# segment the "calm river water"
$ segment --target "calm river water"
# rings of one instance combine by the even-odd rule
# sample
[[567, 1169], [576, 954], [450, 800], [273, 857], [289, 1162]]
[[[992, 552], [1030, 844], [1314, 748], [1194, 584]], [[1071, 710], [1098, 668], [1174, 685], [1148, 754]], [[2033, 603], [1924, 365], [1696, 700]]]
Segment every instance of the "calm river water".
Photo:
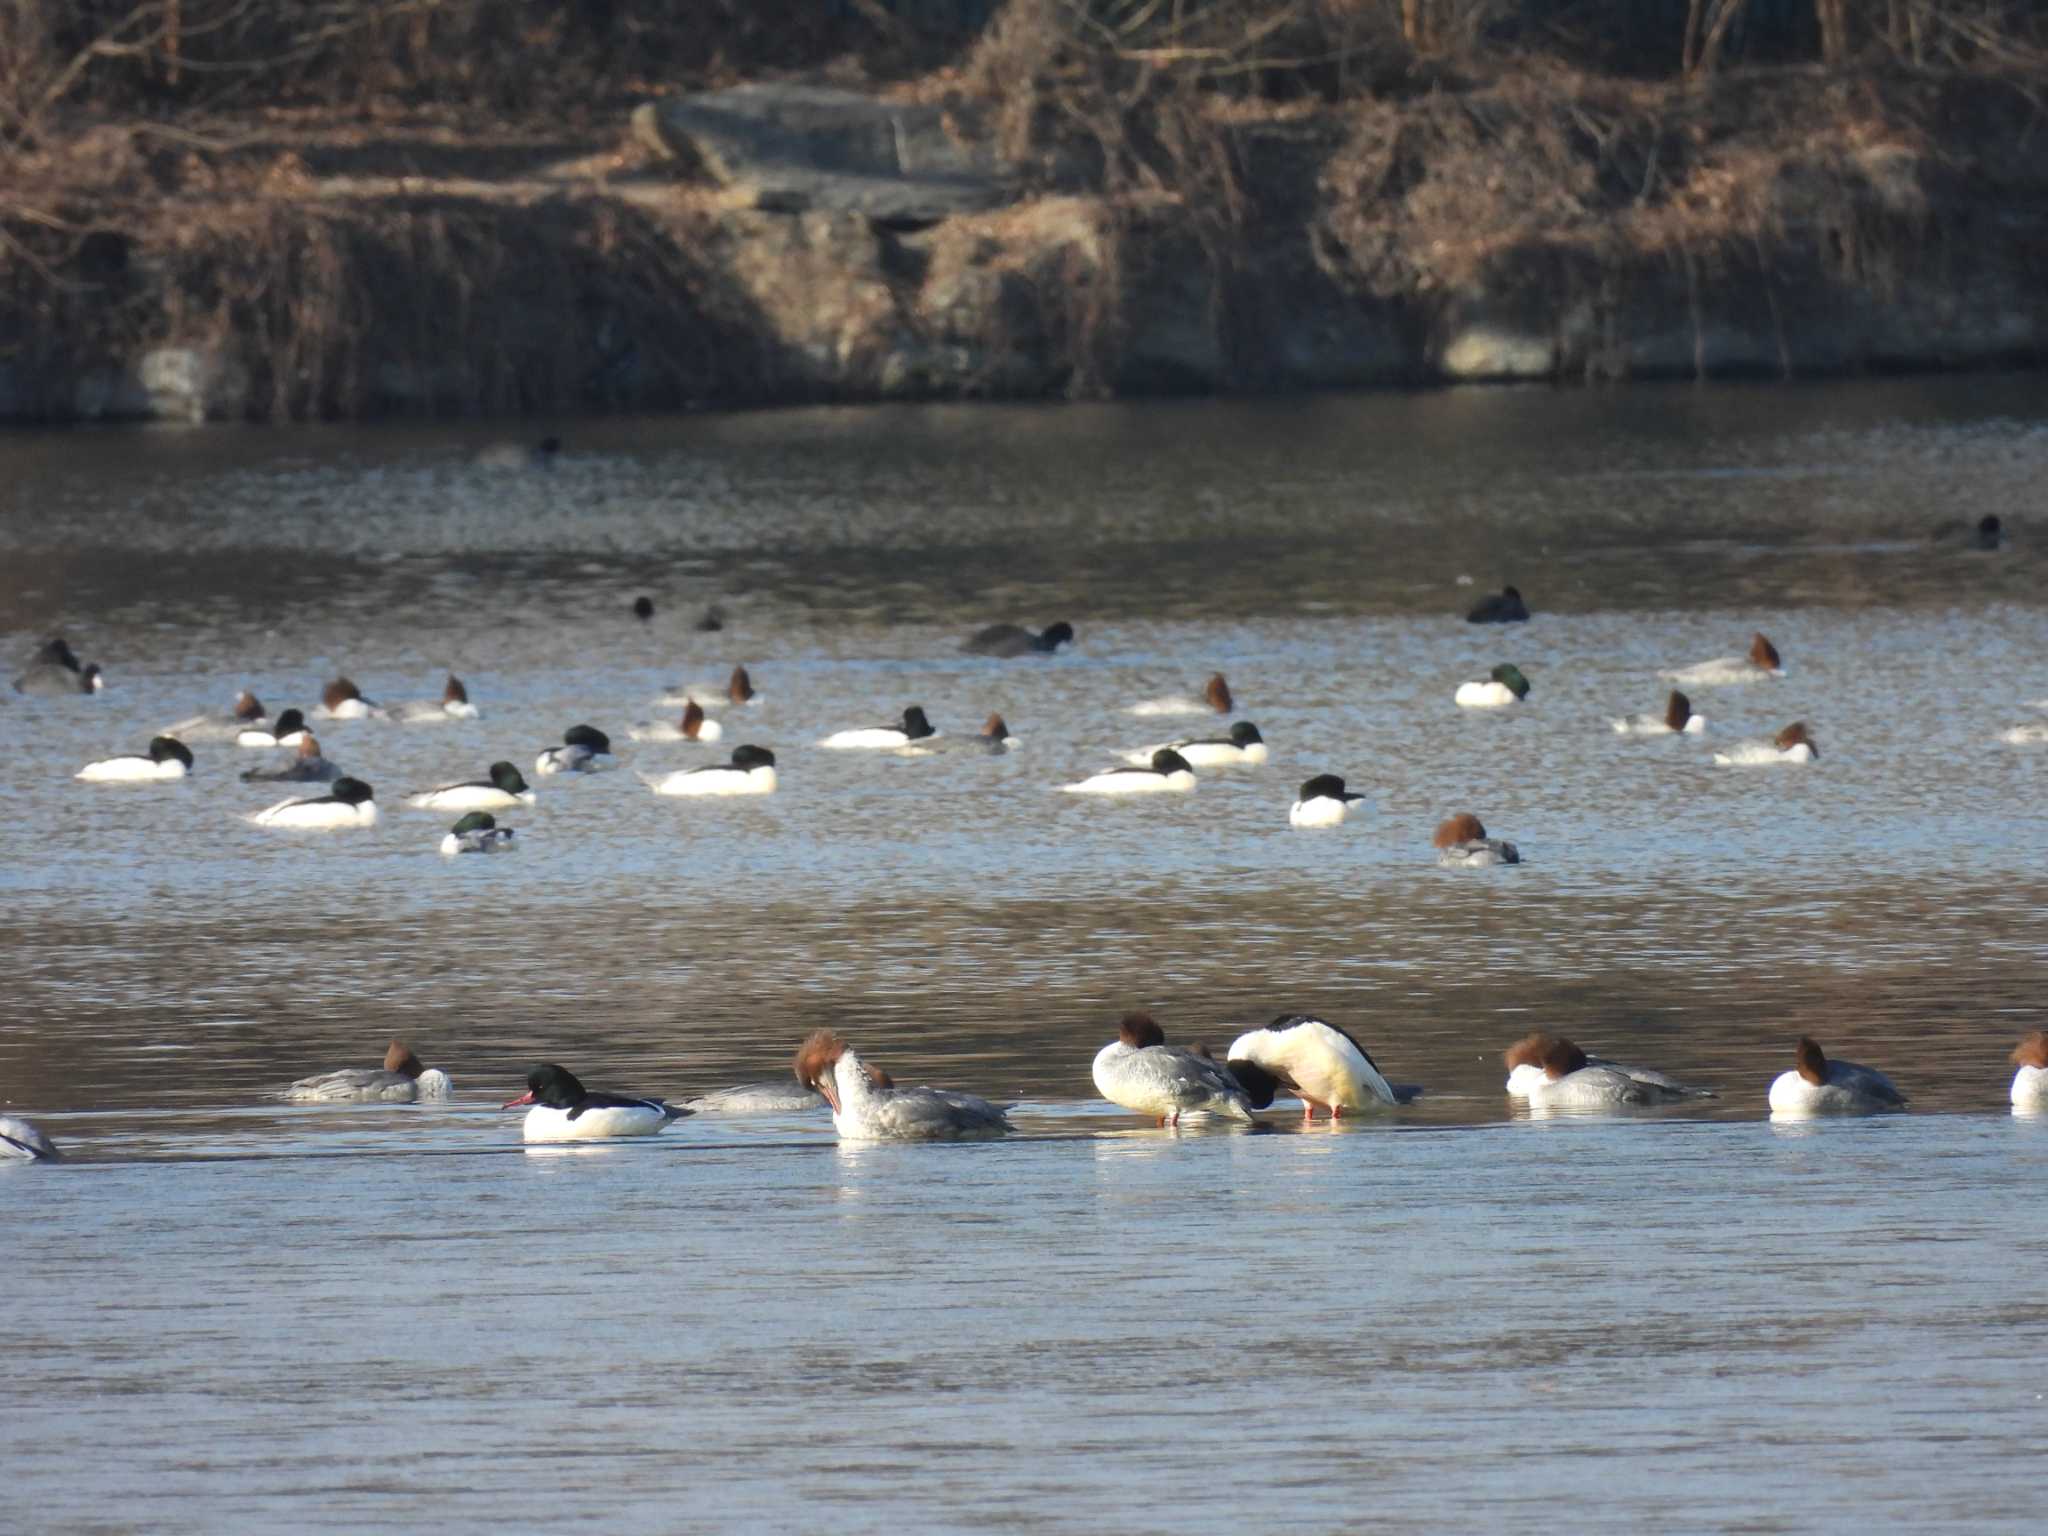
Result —
[[[33, 1114], [72, 1162], [0, 1169], [8, 1503], [45, 1531], [449, 1528], [1203, 1530], [1552, 1522], [1576, 1529], [2032, 1528], [2039, 1500], [2024, 1472], [2048, 1420], [2038, 1284], [2048, 1124], [2008, 1114], [2006, 1051], [2044, 1016], [2048, 748], [2000, 738], [2048, 716], [2048, 401], [2036, 376], [1785, 388], [1517, 391], [1052, 409], [922, 408], [572, 423], [551, 470], [479, 465], [485, 428], [101, 432], [0, 436], [0, 671], [59, 628], [110, 680], [100, 697], [2, 701], [0, 1111]], [[561, 1060], [595, 1085], [676, 1097], [785, 1074], [797, 1040], [833, 1024], [896, 1074], [1017, 1102], [1005, 1144], [841, 1149], [824, 1115], [684, 1120], [647, 1144], [526, 1154], [505, 1100], [535, 1060]], [[1304, 1132], [1282, 1107], [1267, 1134], [1153, 1130], [1094, 1096], [1089, 1059], [1136, 1005], [1188, 1042], [1303, 1009], [1343, 1023], [1423, 1098], [1397, 1115]], [[372, 831], [289, 835], [245, 823], [281, 792], [236, 777], [267, 754], [205, 741], [184, 784], [102, 787], [70, 775], [250, 686], [273, 708], [310, 706], [339, 671], [383, 701], [432, 697], [453, 668], [480, 721], [316, 723], [329, 757], [374, 785], [385, 816]], [[1501, 1047], [1539, 1024], [1718, 1091], [1685, 1112], [1535, 1120], [1502, 1094]], [[1220, 671], [1272, 748], [1265, 767], [1204, 771], [1194, 795], [1118, 802], [1056, 792], [1133, 749], [1225, 723], [1129, 713]], [[620, 771], [539, 788], [512, 858], [441, 859], [447, 815], [406, 808], [405, 794], [532, 757], [581, 720], [613, 735]], [[1879, 1121], [1770, 1125], [1763, 1095], [1801, 1033], [1892, 1074], [1914, 1109]], [[375, 1061], [395, 1033], [456, 1080], [445, 1108], [304, 1108], [276, 1097], [294, 1076]], [[1740, 651], [1760, 628], [1784, 655], [1781, 681], [1691, 691], [1704, 736], [1624, 740], [1608, 717], [1662, 707], [1661, 670]], [[815, 742], [918, 704], [953, 738], [1000, 709], [1023, 745], [1008, 755], [823, 753]], [[716, 684], [739, 662], [762, 690], [716, 748], [627, 741], [671, 684]], [[782, 789], [760, 800], [661, 800], [636, 775], [712, 761], [743, 740], [776, 750]], [[1429, 833], [1459, 809], [1521, 845], [1520, 868], [1440, 871]], [[981, 623], [1063, 619], [1080, 638], [1051, 660], [961, 655]], [[1810, 767], [1715, 768], [1711, 752], [1802, 718], [1822, 748]], [[1295, 786], [1328, 770], [1368, 796], [1341, 829], [1290, 830]], [[1533, 685], [1513, 711], [1459, 711], [1452, 690], [1509, 660]], [[1529, 596], [1529, 625], [1469, 626], [1463, 610], [1506, 581]], [[2012, 536], [1996, 554], [1928, 536], [1990, 511]]]

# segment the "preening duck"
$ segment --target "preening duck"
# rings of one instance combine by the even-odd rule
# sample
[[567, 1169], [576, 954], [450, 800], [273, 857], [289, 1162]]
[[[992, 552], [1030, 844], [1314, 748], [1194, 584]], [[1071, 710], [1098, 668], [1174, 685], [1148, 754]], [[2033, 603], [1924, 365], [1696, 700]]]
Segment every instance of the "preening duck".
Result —
[[1164, 1032], [1148, 1013], [1136, 1012], [1123, 1016], [1116, 1039], [1103, 1047], [1094, 1058], [1091, 1075], [1098, 1092], [1112, 1103], [1155, 1118], [1160, 1126], [1178, 1125], [1182, 1114], [1213, 1114], [1245, 1122], [1253, 1121], [1252, 1109], [1270, 1106], [1275, 1080], [1261, 1070], [1254, 1075], [1254, 1087], [1263, 1099], [1256, 1102], [1231, 1068], [1188, 1050], [1167, 1046]]
[[536, 773], [542, 776], [595, 773], [616, 767], [617, 759], [612, 755], [609, 737], [603, 732], [586, 724], [577, 724], [564, 731], [563, 745], [544, 750], [535, 760]]
[[1472, 813], [1459, 813], [1440, 823], [1433, 836], [1433, 843], [1438, 852], [1438, 863], [1444, 867], [1481, 867], [1520, 863], [1519, 849], [1510, 841], [1488, 837], [1484, 825]]
[[2048, 1110], [2048, 1032], [2036, 1030], [2022, 1038], [2009, 1057], [2017, 1069], [2010, 1088], [2011, 1103], [2017, 1108], [2033, 1110]]
[[794, 1068], [797, 1082], [822, 1094], [832, 1109], [835, 1129], [842, 1140], [953, 1140], [989, 1138], [1011, 1130], [1004, 1108], [972, 1095], [926, 1087], [907, 1088], [885, 1087], [877, 1074], [863, 1064], [855, 1050], [830, 1030], [818, 1030], [808, 1037], [796, 1053]]
[[543, 1143], [650, 1136], [689, 1112], [657, 1098], [631, 1097], [587, 1089], [569, 1070], [555, 1064], [541, 1064], [528, 1073], [526, 1093], [502, 1104], [503, 1109], [531, 1105], [521, 1127], [524, 1142]]
[[446, 1072], [425, 1068], [404, 1040], [392, 1039], [379, 1069], [342, 1069], [298, 1080], [285, 1089], [283, 1097], [290, 1101], [407, 1103], [446, 1100], [453, 1087]]
[[1647, 1095], [1641, 1102], [1664, 1102], [1675, 1099], [1716, 1097], [1711, 1090], [1690, 1088], [1653, 1069], [1624, 1064], [1582, 1053], [1573, 1043], [1539, 1030], [1523, 1036], [1502, 1054], [1508, 1073], [1505, 1090], [1511, 1097], [1532, 1098], [1539, 1089], [1555, 1081], [1547, 1067], [1560, 1043], [1572, 1054], [1567, 1059], [1578, 1064], [1565, 1066], [1566, 1075], [1586, 1067], [1618, 1073], [1628, 1078]]
[[1394, 1090], [1358, 1041], [1343, 1030], [1309, 1014], [1282, 1014], [1269, 1024], [1240, 1035], [1229, 1048], [1227, 1066], [1242, 1084], [1247, 1063], [1271, 1075], [1279, 1089], [1294, 1093], [1304, 1104], [1304, 1121], [1312, 1120], [1318, 1107], [1327, 1109], [1334, 1120], [1347, 1110], [1390, 1107], [1398, 1101]]
[[458, 819], [438, 844], [440, 853], [446, 856], [469, 854], [487, 854], [513, 851], [517, 845], [515, 829], [498, 826], [494, 817], [488, 812], [472, 811]]
[[1773, 1115], [1796, 1116], [1824, 1113], [1863, 1113], [1900, 1108], [1907, 1102], [1886, 1076], [1874, 1069], [1846, 1061], [1830, 1060], [1811, 1037], [1801, 1037], [1795, 1053], [1795, 1069], [1779, 1075], [1769, 1087], [1768, 1104]]

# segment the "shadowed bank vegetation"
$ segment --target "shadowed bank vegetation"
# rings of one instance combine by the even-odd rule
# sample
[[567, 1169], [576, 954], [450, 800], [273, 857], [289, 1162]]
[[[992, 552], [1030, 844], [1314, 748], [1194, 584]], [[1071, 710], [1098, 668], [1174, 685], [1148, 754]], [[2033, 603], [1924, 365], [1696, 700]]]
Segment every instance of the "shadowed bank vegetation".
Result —
[[[206, 372], [190, 413], [282, 418], [405, 412], [557, 411], [802, 398], [1236, 388], [1476, 377], [1763, 371], [2033, 358], [2040, 327], [2003, 300], [2039, 276], [2026, 255], [2044, 223], [2047, 8], [2005, 0], [712, 0], [656, 5], [628, 0], [8, 0], [0, 5], [0, 416], [130, 414], [151, 409], [137, 359], [170, 345], [189, 351], [168, 368]], [[1018, 185], [1019, 208], [923, 233], [752, 211], [630, 141], [624, 116], [649, 96], [792, 76], [944, 103], [991, 134]], [[1879, 309], [1925, 299], [1927, 311], [1878, 337], [1855, 335]]]

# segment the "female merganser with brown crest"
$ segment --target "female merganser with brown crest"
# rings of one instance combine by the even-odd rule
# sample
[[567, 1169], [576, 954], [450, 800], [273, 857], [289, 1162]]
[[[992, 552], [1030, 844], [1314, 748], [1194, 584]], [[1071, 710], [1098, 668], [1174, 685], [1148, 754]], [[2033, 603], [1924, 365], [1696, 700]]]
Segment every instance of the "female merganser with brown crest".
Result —
[[262, 724], [268, 717], [263, 705], [251, 691], [243, 690], [237, 696], [229, 713], [222, 715], [203, 714], [190, 717], [165, 728], [163, 733], [187, 741], [223, 740], [236, 738], [242, 731]]
[[1129, 714], [1145, 717], [1206, 714], [1229, 715], [1234, 707], [1234, 700], [1225, 676], [1218, 671], [1209, 678], [1202, 697], [1198, 699], [1175, 696], [1147, 700], [1131, 707]]
[[795, 1055], [794, 1069], [798, 1082], [821, 1093], [832, 1108], [835, 1129], [842, 1140], [950, 1140], [988, 1138], [1011, 1130], [1004, 1108], [972, 1095], [924, 1087], [908, 1088], [885, 1087], [851, 1047], [830, 1030], [818, 1030], [808, 1037]]
[[724, 731], [718, 722], [707, 719], [701, 704], [693, 700], [685, 705], [679, 723], [645, 722], [630, 728], [629, 737], [636, 741], [672, 742], [679, 741], [710, 743], [720, 740]]
[[253, 769], [244, 771], [240, 776], [243, 782], [336, 782], [342, 775], [337, 766], [323, 757], [320, 743], [310, 731], [301, 734], [297, 753], [285, 767], [274, 769]]
[[1719, 766], [1742, 766], [1780, 764], [1804, 764], [1816, 761], [1820, 754], [1804, 721], [1799, 721], [1787, 726], [1769, 741], [1754, 741], [1737, 743], [1724, 753], [1714, 753], [1713, 762]]
[[321, 706], [317, 712], [323, 718], [338, 720], [353, 720], [383, 717], [384, 711], [374, 701], [364, 698], [352, 680], [344, 675], [329, 682], [323, 690]]
[[650, 1136], [689, 1112], [656, 1098], [636, 1098], [589, 1090], [568, 1070], [556, 1064], [541, 1064], [528, 1073], [526, 1093], [501, 1105], [501, 1109], [531, 1105], [521, 1131], [525, 1142], [540, 1143]]
[[1768, 1102], [1773, 1115], [1797, 1116], [1819, 1113], [1862, 1113], [1901, 1108], [1907, 1103], [1888, 1078], [1876, 1070], [1852, 1062], [1830, 1060], [1811, 1037], [1801, 1037], [1795, 1053], [1796, 1068], [1778, 1076], [1769, 1087]]
[[1517, 845], [1505, 840], [1488, 837], [1484, 825], [1472, 813], [1459, 813], [1440, 823], [1433, 836], [1433, 844], [1438, 851], [1438, 864], [1444, 867], [1483, 867], [1521, 862]]
[[386, 712], [389, 718], [406, 723], [437, 723], [452, 719], [470, 720], [479, 718], [479, 712], [469, 699], [465, 684], [451, 673], [446, 677], [443, 694], [438, 700], [410, 701], [393, 706]]
[[1658, 736], [1674, 734], [1696, 734], [1705, 730], [1706, 718], [1693, 713], [1689, 700], [1684, 693], [1674, 690], [1668, 694], [1666, 710], [1663, 715], [1638, 714], [1612, 719], [1612, 728], [1617, 734], [1641, 736]]
[[388, 1046], [381, 1069], [343, 1069], [295, 1081], [282, 1094], [288, 1101], [408, 1103], [447, 1099], [453, 1086], [447, 1074], [437, 1069], [425, 1069], [406, 1042], [394, 1038]]
[[1346, 1110], [1390, 1107], [1398, 1103], [1395, 1091], [1359, 1042], [1345, 1031], [1309, 1014], [1283, 1014], [1266, 1026], [1242, 1034], [1231, 1044], [1226, 1065], [1242, 1084], [1241, 1064], [1248, 1063], [1271, 1075], [1280, 1089], [1294, 1093], [1304, 1104], [1304, 1121], [1312, 1120], [1318, 1108], [1327, 1108], [1333, 1121]]
[[[1713, 1091], [1686, 1087], [1662, 1072], [1586, 1055], [1571, 1042], [1541, 1031], [1527, 1034], [1504, 1051], [1503, 1058], [1508, 1074], [1505, 1091], [1512, 1097], [1534, 1098], [1538, 1090], [1557, 1080], [1546, 1066], [1560, 1042], [1574, 1054], [1566, 1058], [1583, 1067], [1619, 1073], [1640, 1086], [1650, 1096], [1641, 1102], [1664, 1102], [1672, 1098], [1715, 1097]], [[1566, 1065], [1565, 1073], [1575, 1072], [1579, 1067]]]
[[1594, 1108], [1663, 1104], [1701, 1095], [1655, 1073], [1638, 1078], [1628, 1069], [1591, 1059], [1571, 1040], [1538, 1034], [1527, 1037], [1506, 1053], [1511, 1070], [1510, 1093], [1518, 1093], [1535, 1107]]
[[2017, 1068], [2010, 1090], [2011, 1103], [2017, 1108], [2033, 1110], [2048, 1110], [2048, 1032], [2034, 1030], [2023, 1038], [2014, 1049], [2009, 1059]]
[[1722, 657], [1661, 674], [1665, 679], [1689, 686], [1719, 686], [1749, 684], [1783, 677], [1785, 673], [1777, 649], [1760, 631], [1753, 634], [1750, 650], [1745, 657]]
[[1252, 1109], [1270, 1106], [1276, 1079], [1250, 1062], [1238, 1064], [1249, 1069], [1254, 1081], [1249, 1090], [1233, 1069], [1189, 1050], [1169, 1047], [1163, 1030], [1148, 1013], [1136, 1012], [1124, 1015], [1116, 1038], [1097, 1053], [1091, 1069], [1096, 1090], [1112, 1103], [1155, 1118], [1160, 1126], [1177, 1126], [1182, 1114], [1213, 1114], [1245, 1122], [1253, 1121]]

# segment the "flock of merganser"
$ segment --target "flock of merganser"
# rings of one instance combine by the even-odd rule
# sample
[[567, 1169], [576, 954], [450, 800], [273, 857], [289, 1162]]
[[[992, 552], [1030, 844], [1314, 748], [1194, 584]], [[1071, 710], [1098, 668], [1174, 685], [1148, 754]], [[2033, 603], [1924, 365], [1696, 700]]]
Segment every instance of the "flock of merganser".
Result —
[[[1006, 1108], [969, 1094], [900, 1086], [831, 1031], [817, 1031], [796, 1052], [795, 1083], [747, 1084], [672, 1106], [662, 1100], [590, 1091], [563, 1066], [543, 1063], [529, 1074], [526, 1092], [503, 1107], [526, 1106], [524, 1140], [542, 1142], [647, 1136], [690, 1113], [788, 1112], [829, 1105], [839, 1137], [855, 1141], [994, 1137], [1011, 1129]], [[1093, 1082], [1105, 1099], [1173, 1126], [1193, 1115], [1250, 1123], [1285, 1090], [1304, 1104], [1304, 1118], [1395, 1107], [1421, 1091], [1390, 1084], [1361, 1044], [1341, 1027], [1305, 1014], [1288, 1014], [1238, 1036], [1221, 1062], [1203, 1047], [1173, 1048], [1150, 1015], [1133, 1012], [1093, 1060]], [[184, 719], [151, 739], [147, 753], [93, 761], [75, 776], [90, 783], [182, 780], [195, 768], [188, 740], [297, 749], [287, 767], [243, 772], [244, 781], [331, 783], [328, 795], [279, 802], [251, 816], [256, 825], [313, 828], [373, 826], [379, 816], [371, 786], [327, 762], [302, 710], [286, 709], [274, 719], [247, 689], [227, 714]], [[1654, 1071], [1590, 1057], [1568, 1038], [1535, 1032], [1507, 1049], [1507, 1092], [1536, 1109], [1656, 1105], [1714, 1096]], [[1255, 724], [1238, 720], [1224, 738], [1189, 738], [1156, 745], [1064, 789], [1072, 793], [1121, 794], [1193, 790], [1195, 767], [1263, 765], [1269, 751]], [[1880, 1071], [1828, 1057], [1813, 1039], [1800, 1039], [1792, 1069], [1769, 1085], [1773, 1116], [1899, 1109], [1907, 1101]], [[516, 846], [515, 829], [498, 826], [491, 812], [533, 805], [537, 797], [514, 762], [497, 760], [484, 778], [414, 793], [410, 806], [463, 813], [439, 843], [444, 854], [502, 851]], [[290, 1101], [425, 1102], [450, 1097], [448, 1075], [424, 1069], [404, 1042], [393, 1041], [381, 1069], [347, 1069], [298, 1081], [282, 1095]], [[316, 719], [418, 722], [479, 718], [464, 683], [449, 675], [440, 698], [382, 707], [342, 676], [325, 687]], [[662, 795], [770, 794], [776, 787], [775, 753], [744, 743], [722, 764], [641, 777]], [[88, 697], [106, 687], [100, 666], [82, 666], [62, 635], [50, 638], [13, 683], [19, 693]], [[1464, 812], [1440, 823], [1433, 840], [1441, 865], [1464, 868], [1519, 863], [1519, 850]], [[1663, 675], [1692, 688], [1758, 683], [1785, 675], [1778, 649], [1759, 632], [1744, 656], [1719, 658]], [[618, 765], [606, 732], [578, 723], [535, 759], [536, 776], [599, 773]], [[837, 731], [816, 743], [820, 748], [918, 750], [940, 734], [914, 704], [894, 724]], [[999, 624], [973, 634], [962, 649], [998, 658], [1052, 654], [1075, 635], [1063, 621], [1039, 631]], [[703, 710], [714, 699], [689, 689], [661, 700], [684, 711], [676, 724], [642, 722], [628, 733], [634, 741], [717, 742], [724, 732]], [[1336, 826], [1361, 797], [1333, 773], [1305, 780], [1288, 816], [1294, 827]], [[1713, 757], [1716, 764], [1811, 763], [1820, 755], [1805, 722], [1794, 722], [1768, 741], [1740, 743]], [[2048, 1111], [2048, 1033], [2033, 1031], [2012, 1051], [2014, 1108]], [[1527, 700], [1531, 684], [1513, 663], [1456, 689], [1458, 707], [1503, 709]], [[1611, 722], [1620, 735], [1699, 734], [1707, 723], [1675, 688], [1662, 715], [1633, 714]], [[1133, 715], [1231, 714], [1236, 703], [1222, 674], [1211, 676], [1200, 698], [1168, 697], [1134, 705]], [[0, 1116], [0, 1157], [46, 1161], [59, 1154], [27, 1120]], [[1519, 591], [1510, 586], [1471, 610], [1471, 623], [1522, 623], [1531, 615]], [[996, 753], [1020, 744], [998, 713], [969, 741]], [[747, 668], [736, 666], [720, 701], [742, 706], [757, 698]], [[2002, 739], [2031, 740], [2048, 728], [2022, 727]], [[633, 612], [650, 619], [651, 600], [638, 599]]]

